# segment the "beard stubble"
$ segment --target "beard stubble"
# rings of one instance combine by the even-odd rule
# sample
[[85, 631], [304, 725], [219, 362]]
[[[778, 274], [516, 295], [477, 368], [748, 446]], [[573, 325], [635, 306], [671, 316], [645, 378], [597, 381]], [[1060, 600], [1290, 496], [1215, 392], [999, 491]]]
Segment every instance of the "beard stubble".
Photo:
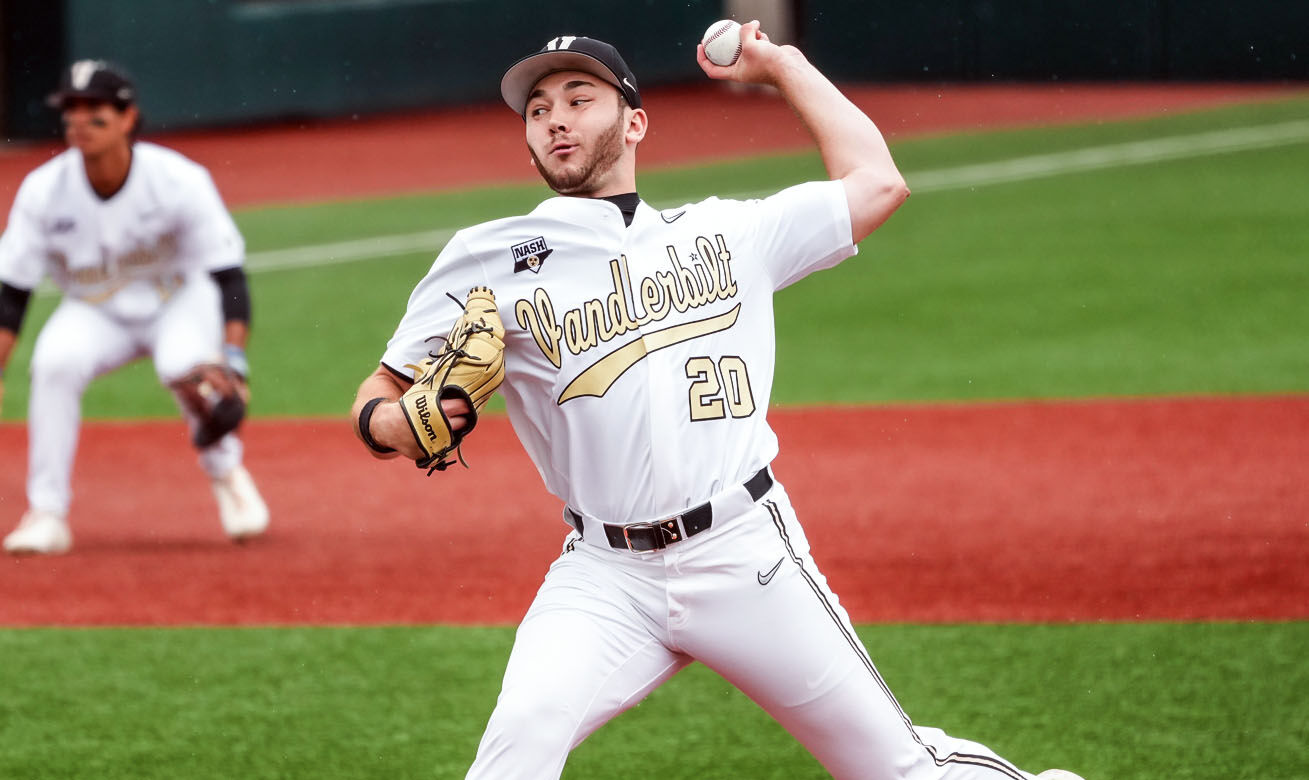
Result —
[[593, 156], [584, 165], [574, 170], [562, 169], [554, 173], [549, 171], [529, 144], [529, 150], [538, 172], [549, 187], [559, 195], [576, 196], [588, 196], [599, 190], [601, 181], [622, 156], [624, 149], [624, 112], [621, 104], [615, 121], [595, 139]]

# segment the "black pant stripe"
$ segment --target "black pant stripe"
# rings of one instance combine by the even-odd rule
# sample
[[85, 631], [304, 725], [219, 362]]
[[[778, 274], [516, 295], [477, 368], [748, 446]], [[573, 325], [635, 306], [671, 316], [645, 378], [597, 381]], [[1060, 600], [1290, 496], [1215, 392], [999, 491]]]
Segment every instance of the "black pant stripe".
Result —
[[765, 505], [770, 513], [789, 557], [796, 564], [804, 578], [840, 631], [884, 693], [892, 703], [910, 731], [917, 738], [916, 732], [913, 732], [912, 723], [876, 669], [861, 642], [847, 628], [821, 588], [805, 568], [801, 559], [795, 552], [786, 529], [780, 512], [774, 502], [766, 500]]
[[924, 745], [937, 765], [942, 766], [949, 763], [969, 764], [992, 769], [1016, 780], [1025, 780], [1026, 776], [1014, 767], [1000, 759], [994, 757], [954, 752], [942, 757], [938, 756], [934, 746]]
[[933, 746], [925, 744], [914, 728], [911, 720], [880, 675], [863, 645], [847, 628], [821, 588], [813, 577], [805, 568], [801, 559], [795, 552], [781, 514], [774, 501], [764, 501], [764, 505], [768, 510], [789, 557], [797, 566], [804, 578], [840, 631], [901, 717], [914, 740], [924, 748], [939, 767], [949, 763], [969, 764], [993, 769], [1015, 780], [1025, 780], [1025, 776], [1018, 770], [997, 758], [954, 752], [941, 758]]

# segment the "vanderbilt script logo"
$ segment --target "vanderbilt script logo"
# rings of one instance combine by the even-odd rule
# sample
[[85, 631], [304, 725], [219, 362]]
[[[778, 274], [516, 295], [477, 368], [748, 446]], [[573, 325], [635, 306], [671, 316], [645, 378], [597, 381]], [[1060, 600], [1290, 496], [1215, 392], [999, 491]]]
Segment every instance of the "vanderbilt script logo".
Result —
[[[515, 303], [515, 315], [519, 326], [529, 331], [543, 354], [558, 369], [562, 363], [562, 349], [578, 356], [651, 323], [660, 322], [676, 312], [681, 313], [736, 296], [738, 288], [731, 271], [731, 255], [720, 233], [712, 240], [702, 236], [695, 240], [695, 250], [684, 263], [673, 245], [666, 246], [669, 269], [632, 282], [626, 254], [610, 261], [611, 291], [603, 297], [589, 299], [559, 316], [547, 290], [537, 287], [531, 300], [521, 299]], [[561, 393], [558, 404], [583, 396], [601, 397], [623, 373], [653, 351], [730, 328], [736, 321], [740, 308], [739, 303], [726, 313], [651, 331], [619, 347], [583, 370]]]

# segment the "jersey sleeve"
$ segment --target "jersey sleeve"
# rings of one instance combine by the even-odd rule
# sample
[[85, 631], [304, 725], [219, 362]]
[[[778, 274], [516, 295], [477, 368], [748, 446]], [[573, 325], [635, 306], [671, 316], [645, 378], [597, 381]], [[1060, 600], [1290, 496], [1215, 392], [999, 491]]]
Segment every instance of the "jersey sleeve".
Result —
[[188, 179], [187, 186], [186, 233], [182, 247], [183, 254], [200, 267], [208, 271], [214, 271], [243, 265], [245, 255], [244, 240], [226, 207], [208, 171], [197, 165]]
[[13, 287], [29, 290], [35, 289], [46, 273], [46, 250], [43, 231], [33, 200], [32, 187], [28, 179], [20, 188], [10, 212], [8, 223], [0, 240], [0, 281]]
[[462, 314], [464, 301], [473, 286], [489, 284], [481, 265], [467, 247], [460, 235], [456, 234], [440, 253], [429, 271], [412, 292], [405, 312], [386, 348], [380, 362], [397, 374], [410, 378], [414, 373], [408, 366], [417, 364], [439, 349], [457, 318]]
[[757, 255], [766, 264], [775, 290], [779, 290], [818, 270], [832, 267], [859, 251], [853, 243], [849, 208], [843, 183], [838, 180], [806, 183], [791, 187], [765, 199], [753, 202], [752, 227]]

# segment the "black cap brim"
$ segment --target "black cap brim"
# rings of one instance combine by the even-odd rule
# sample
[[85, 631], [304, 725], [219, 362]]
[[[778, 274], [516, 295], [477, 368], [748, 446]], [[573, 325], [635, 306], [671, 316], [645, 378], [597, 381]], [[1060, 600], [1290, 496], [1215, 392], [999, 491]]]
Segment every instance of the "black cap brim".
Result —
[[622, 83], [621, 77], [598, 58], [583, 52], [558, 50], [537, 52], [521, 59], [508, 69], [501, 80], [501, 94], [508, 106], [520, 115], [524, 114], [528, 99], [535, 85], [543, 78], [552, 73], [563, 71], [581, 71], [597, 76], [618, 89], [633, 108], [640, 108], [639, 93], [633, 88]]
[[45, 100], [47, 106], [54, 109], [62, 109], [67, 101], [78, 99], [101, 102], [123, 107], [134, 103], [134, 94], [130, 88], [120, 88], [116, 94], [108, 94], [103, 90], [62, 90], [54, 92], [48, 95]]

